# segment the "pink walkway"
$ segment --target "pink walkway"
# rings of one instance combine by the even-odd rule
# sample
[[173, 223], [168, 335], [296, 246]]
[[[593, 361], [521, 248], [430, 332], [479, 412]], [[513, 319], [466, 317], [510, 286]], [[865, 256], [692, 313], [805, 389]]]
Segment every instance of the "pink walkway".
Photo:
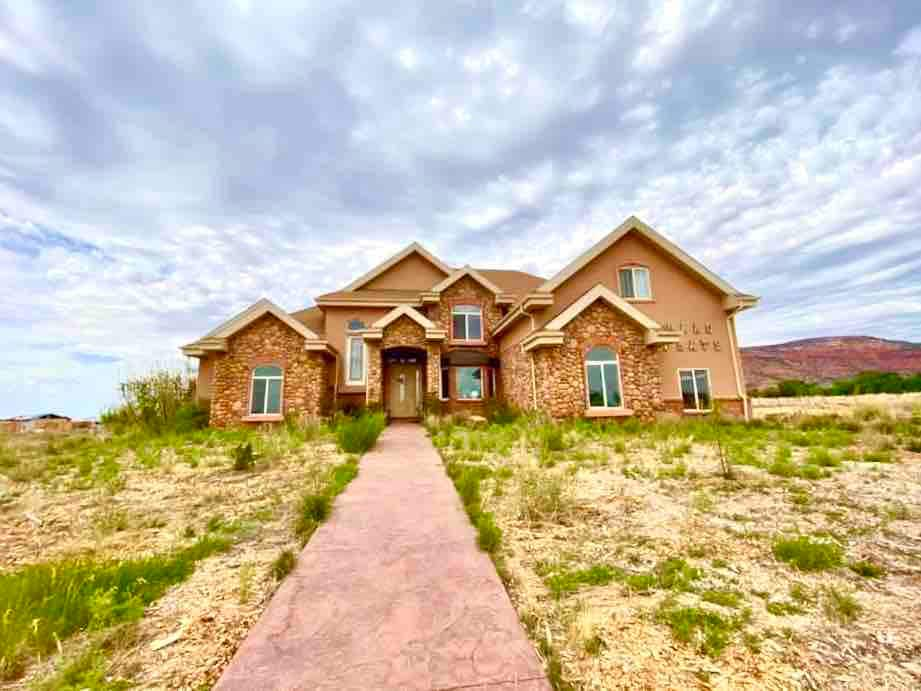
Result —
[[371, 690], [376, 689], [469, 689], [549, 691], [540, 660], [525, 635], [489, 557], [477, 549], [474, 532], [438, 456], [420, 425], [398, 424], [386, 428], [375, 448], [361, 460], [359, 475], [337, 500], [332, 518], [319, 529], [301, 554], [295, 571], [287, 577], [215, 687], [220, 690], [287, 689]]

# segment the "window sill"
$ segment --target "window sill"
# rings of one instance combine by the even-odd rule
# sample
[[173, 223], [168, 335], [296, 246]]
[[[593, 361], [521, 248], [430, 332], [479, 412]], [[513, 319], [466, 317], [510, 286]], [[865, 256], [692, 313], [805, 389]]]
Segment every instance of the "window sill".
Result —
[[682, 412], [687, 415], [706, 415], [712, 413], [712, 409], [706, 409], [702, 410], [698, 409], [684, 409]]
[[656, 299], [652, 298], [623, 298], [629, 303], [654, 303]]
[[457, 398], [453, 400], [459, 403], [479, 403], [483, 402], [484, 398]]
[[241, 418], [243, 422], [278, 422], [284, 420], [284, 416], [280, 414], [255, 414], [251, 415], [248, 415]]
[[450, 345], [465, 346], [474, 346], [485, 347], [488, 343], [484, 340], [473, 341], [467, 340], [460, 340], [452, 339], [449, 343]]
[[589, 408], [584, 412], [584, 417], [589, 418], [603, 418], [626, 417], [631, 417], [634, 413], [633, 409], [621, 408]]

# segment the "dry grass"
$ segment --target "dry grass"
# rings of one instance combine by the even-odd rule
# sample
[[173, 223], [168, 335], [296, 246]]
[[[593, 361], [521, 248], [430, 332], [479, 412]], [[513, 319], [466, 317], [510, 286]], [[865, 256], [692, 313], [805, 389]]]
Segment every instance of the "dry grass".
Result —
[[[493, 512], [504, 537], [499, 552], [510, 580], [510, 594], [538, 649], [559, 668], [561, 681], [579, 689], [691, 688], [918, 688], [921, 684], [921, 522], [921, 455], [908, 450], [912, 438], [921, 438], [921, 418], [909, 419], [910, 407], [899, 416], [884, 413], [860, 420], [804, 419], [717, 428], [704, 422], [603, 428], [579, 423], [564, 426], [565, 449], [549, 454], [529, 442], [535, 422], [471, 432], [462, 426], [434, 430], [446, 458], [470, 456], [472, 438], [479, 454], [475, 462], [496, 470], [482, 482], [483, 509]], [[712, 438], [720, 433], [734, 463], [732, 480], [722, 477]], [[892, 463], [863, 462], [863, 452], [883, 441], [892, 446]], [[795, 470], [788, 478], [768, 472], [779, 454]], [[791, 550], [780, 539], [808, 536]], [[555, 501], [557, 486], [565, 486], [565, 502]], [[785, 560], [775, 558], [774, 543]], [[489, 443], [491, 433], [502, 443]]]
[[[256, 434], [251, 437], [260, 454], [252, 471], [233, 471], [231, 455], [239, 440], [233, 434], [203, 433], [156, 450], [155, 463], [147, 446], [110, 444], [118, 448], [112, 461], [93, 456], [105, 455], [109, 442], [82, 442], [74, 437], [27, 435], [5, 438], [4, 450], [11, 462], [0, 473], [0, 570], [13, 571], [19, 566], [79, 555], [99, 559], [130, 557], [167, 552], [209, 534], [232, 540], [230, 551], [202, 560], [193, 574], [146, 608], [131, 644], [113, 650], [106, 661], [108, 672], [144, 688], [199, 688], [213, 683], [265, 606], [277, 584], [275, 563], [284, 551], [296, 554], [300, 546], [293, 530], [300, 495], [318, 482], [328, 468], [345, 460], [327, 435], [307, 440]], [[63, 654], [30, 666], [25, 677], [0, 688], [24, 688], [49, 675], [88, 644], [91, 635], [83, 634], [62, 641]], [[82, 461], [56, 468], [61, 448], [80, 448], [93, 443], [91, 470], [80, 467]], [[155, 651], [151, 645], [173, 637], [177, 640]], [[115, 468], [100, 476], [101, 467]]]

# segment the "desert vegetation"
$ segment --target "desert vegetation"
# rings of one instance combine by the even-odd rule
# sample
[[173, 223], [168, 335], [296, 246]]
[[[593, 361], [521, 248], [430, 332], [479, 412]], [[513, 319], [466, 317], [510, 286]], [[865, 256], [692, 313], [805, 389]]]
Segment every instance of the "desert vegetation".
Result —
[[906, 375], [890, 372], [864, 372], [849, 378], [836, 380], [828, 384], [823, 384], [796, 379], [788, 379], [758, 390], [753, 390], [749, 393], [754, 397], [768, 398], [814, 396], [852, 396], [866, 394], [896, 394], [921, 392], [921, 374]]
[[132, 687], [199, 688], [213, 683], [281, 580], [295, 568], [299, 550], [332, 511], [334, 499], [357, 474], [359, 454], [371, 446], [384, 425], [382, 415], [338, 416], [320, 426], [291, 419], [276, 428], [218, 430], [202, 428], [207, 416], [192, 404], [182, 377], [160, 373], [133, 390], [131, 403], [107, 414], [103, 433], [25, 434], [0, 437], [0, 634], [0, 688], [109, 689]]
[[921, 612], [921, 406], [888, 409], [860, 406], [845, 415], [796, 415], [744, 423], [718, 417], [651, 424], [576, 421], [559, 423], [492, 410], [491, 423], [432, 416], [426, 422], [477, 532], [480, 546], [491, 554], [556, 689], [703, 688], [917, 688], [921, 682], [919, 617]]

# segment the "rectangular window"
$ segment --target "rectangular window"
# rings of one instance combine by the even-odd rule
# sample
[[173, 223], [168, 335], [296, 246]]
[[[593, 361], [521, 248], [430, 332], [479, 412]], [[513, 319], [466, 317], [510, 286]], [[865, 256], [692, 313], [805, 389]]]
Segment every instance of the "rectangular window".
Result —
[[456, 369], [458, 398], [462, 400], [479, 400], [483, 398], [482, 375], [482, 370], [478, 367], [457, 367]]
[[628, 299], [651, 299], [651, 289], [649, 273], [648, 269], [644, 267], [627, 267], [619, 270], [619, 278], [621, 297]]
[[679, 376], [684, 411], [709, 411], [711, 407], [711, 394], [709, 378], [709, 371], [705, 369], [680, 369]]
[[282, 370], [279, 366], [259, 366], [253, 370], [250, 412], [251, 415], [281, 414]]
[[348, 339], [348, 362], [347, 383], [352, 384], [365, 384], [365, 346], [364, 339], [359, 336], [350, 336]]
[[452, 308], [452, 336], [453, 340], [464, 341], [479, 341], [483, 340], [482, 318], [481, 307], [472, 305], [458, 305]]
[[449, 400], [450, 396], [450, 370], [446, 367], [442, 367], [440, 371], [441, 372], [440, 389], [440, 396], [441, 400]]
[[623, 406], [620, 384], [619, 362], [613, 352], [605, 347], [596, 347], [591, 350], [586, 359], [586, 370], [588, 397], [588, 403], [590, 408], [619, 408]]

